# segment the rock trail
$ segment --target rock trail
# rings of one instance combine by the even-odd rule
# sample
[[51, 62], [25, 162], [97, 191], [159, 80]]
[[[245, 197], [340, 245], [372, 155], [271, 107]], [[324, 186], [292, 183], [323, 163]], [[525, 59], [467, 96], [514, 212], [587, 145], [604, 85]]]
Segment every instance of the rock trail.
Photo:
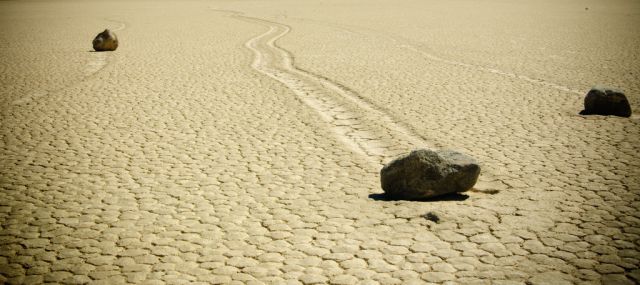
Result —
[[[38, 90], [31, 92], [20, 98], [12, 101], [12, 105], [20, 105], [28, 103], [43, 97], [63, 90], [82, 82], [95, 74], [107, 66], [111, 57], [112, 57], [111, 53], [103, 52], [91, 52], [90, 59], [85, 66], [83, 72], [84, 76], [76, 81], [68, 85], [58, 89], [52, 90]], [[126, 23], [108, 19], [106, 21], [117, 23], [117, 27], [111, 30], [115, 32], [126, 29]]]
[[[111, 57], [111, 53], [99, 52], [92, 52], [92, 60], [87, 63], [85, 70], [85, 76], [90, 76], [94, 74], [104, 68], [108, 63], [109, 58]], [[113, 22], [119, 25], [115, 28], [111, 29], [111, 31], [116, 32], [122, 31], [126, 28], [126, 24], [118, 21], [107, 19], [108, 21]]]
[[388, 115], [363, 99], [357, 94], [326, 78], [298, 68], [294, 64], [294, 59], [291, 53], [277, 45], [276, 41], [290, 32], [291, 28], [285, 25], [260, 19], [234, 14], [233, 17], [267, 26], [270, 30], [247, 41], [245, 46], [254, 52], [255, 56], [252, 67], [259, 72], [280, 82], [296, 94], [302, 102], [317, 112], [322, 119], [331, 126], [332, 131], [340, 141], [347, 145], [355, 152], [366, 157], [374, 166], [379, 167], [393, 157], [415, 148], [428, 146], [426, 142]]
[[[216, 10], [227, 13], [238, 19], [260, 24], [269, 27], [266, 32], [250, 39], [245, 43], [246, 47], [253, 51], [255, 57], [251, 65], [253, 69], [283, 84], [288, 88], [306, 105], [315, 111], [323, 121], [329, 125], [336, 138], [354, 152], [367, 160], [374, 171], [378, 171], [382, 166], [398, 156], [419, 148], [429, 148], [440, 147], [428, 144], [425, 139], [411, 131], [411, 127], [405, 125], [392, 117], [381, 108], [374, 105], [358, 94], [346, 87], [327, 78], [296, 67], [294, 63], [294, 58], [290, 52], [277, 45], [277, 40], [288, 34], [291, 30], [290, 26], [266, 20], [242, 15], [236, 12]], [[471, 191], [489, 194], [494, 194], [505, 187], [490, 170], [483, 170], [477, 184]]]
[[[440, 147], [428, 144], [425, 139], [411, 131], [411, 127], [405, 125], [396, 120], [380, 108], [372, 104], [355, 92], [325, 77], [306, 71], [295, 66], [293, 57], [290, 52], [277, 45], [276, 41], [289, 33], [291, 28], [286, 25], [261, 19], [245, 16], [233, 11], [221, 11], [227, 13], [231, 13], [234, 18], [261, 24], [270, 27], [267, 31], [247, 41], [245, 45], [248, 49], [252, 50], [255, 56], [251, 66], [257, 71], [283, 84], [288, 88], [306, 105], [315, 111], [323, 121], [329, 125], [336, 138], [354, 152], [367, 160], [375, 171], [379, 170], [382, 166], [398, 156], [419, 148], [429, 148]], [[489, 194], [493, 194], [505, 188], [504, 184], [498, 180], [491, 170], [483, 170], [482, 174], [472, 191]]]

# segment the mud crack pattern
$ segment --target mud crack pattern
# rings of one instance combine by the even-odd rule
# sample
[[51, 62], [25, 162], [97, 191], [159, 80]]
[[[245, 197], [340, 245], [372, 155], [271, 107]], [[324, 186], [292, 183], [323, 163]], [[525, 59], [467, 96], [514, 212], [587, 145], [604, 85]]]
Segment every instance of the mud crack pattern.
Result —
[[[149, 6], [147, 1], [107, 2], [42, 2], [0, 1], [0, 21], [6, 29], [0, 35], [0, 105], [0, 284], [18, 284], [484, 284], [634, 284], [639, 280], [639, 181], [638, 120], [568, 115], [577, 101], [558, 88], [424, 57], [376, 34], [342, 33], [334, 28], [265, 15], [294, 1], [251, 12], [252, 1], [217, 1], [259, 19], [235, 17], [205, 9], [212, 3], [165, 1]], [[424, 146], [464, 150], [484, 162], [485, 190], [502, 190], [495, 195], [475, 193], [427, 202], [379, 200], [379, 164], [403, 149]], [[128, 24], [117, 36], [127, 39], [100, 70], [87, 77], [84, 69], [103, 66], [88, 50], [95, 26], [105, 27], [105, 13]], [[37, 89], [49, 92], [22, 105], [11, 102]], [[358, 14], [341, 5], [350, 16], [365, 15], [377, 5], [359, 6]], [[57, 40], [68, 43], [69, 48], [49, 50], [39, 48]], [[316, 16], [315, 9], [299, 9], [301, 18]], [[367, 61], [371, 52], [386, 60]], [[448, 53], [446, 59], [468, 62]], [[298, 5], [318, 5], [309, 0]]]

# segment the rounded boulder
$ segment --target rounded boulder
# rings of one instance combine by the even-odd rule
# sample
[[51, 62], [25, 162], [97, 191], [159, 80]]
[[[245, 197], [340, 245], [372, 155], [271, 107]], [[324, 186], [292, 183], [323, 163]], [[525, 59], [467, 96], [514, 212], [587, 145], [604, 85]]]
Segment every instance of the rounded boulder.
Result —
[[458, 152], [449, 150], [436, 151], [425, 149], [419, 149], [393, 160], [381, 169], [381, 182], [383, 190], [388, 197], [396, 199], [415, 200], [430, 198], [446, 194], [466, 191], [472, 188], [476, 183], [480, 173], [480, 166], [474, 158]]
[[579, 113], [582, 115], [611, 115], [623, 117], [631, 117], [631, 110], [630, 105], [626, 97], [622, 91], [607, 87], [599, 86], [594, 86], [587, 94], [584, 100], [584, 110]]
[[118, 40], [116, 34], [106, 28], [105, 30], [97, 35], [94, 39], [92, 43], [95, 51], [113, 51], [117, 49], [118, 45]]

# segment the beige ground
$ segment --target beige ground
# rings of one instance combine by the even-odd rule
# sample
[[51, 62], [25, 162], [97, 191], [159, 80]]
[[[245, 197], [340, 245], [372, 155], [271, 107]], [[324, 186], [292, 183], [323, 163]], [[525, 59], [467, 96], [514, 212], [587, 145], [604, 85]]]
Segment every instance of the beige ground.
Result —
[[[636, 1], [518, 1], [355, 0], [287, 1], [178, 2], [0, 1], [0, 283], [200, 283], [468, 284], [632, 284], [640, 282], [640, 118], [578, 117], [584, 95], [593, 84], [606, 84], [625, 90], [636, 113], [640, 102], [640, 4]], [[456, 149], [477, 157], [484, 167], [476, 193], [432, 201], [384, 201], [379, 195], [379, 166], [394, 156], [419, 146]], [[121, 46], [113, 53], [89, 53], [92, 37], [106, 27], [116, 30]], [[438, 215], [439, 224], [422, 217], [428, 211]]]

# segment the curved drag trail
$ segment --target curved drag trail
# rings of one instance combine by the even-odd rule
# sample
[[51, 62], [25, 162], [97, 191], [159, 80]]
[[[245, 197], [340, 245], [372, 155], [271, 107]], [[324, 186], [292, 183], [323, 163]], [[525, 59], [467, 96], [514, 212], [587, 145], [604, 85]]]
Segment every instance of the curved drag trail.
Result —
[[331, 129], [338, 139], [347, 145], [355, 152], [366, 157], [374, 166], [378, 167], [396, 156], [418, 147], [424, 147], [428, 144], [392, 118], [371, 104], [362, 99], [355, 93], [321, 76], [296, 68], [293, 57], [289, 52], [277, 46], [276, 41], [290, 32], [291, 28], [282, 24], [255, 18], [239, 15], [235, 13], [232, 17], [265, 25], [269, 28], [266, 32], [253, 38], [246, 42], [245, 46], [254, 52], [255, 56], [252, 67], [259, 72], [280, 82], [294, 92], [302, 102], [317, 112], [322, 119], [331, 126]]
[[[253, 69], [275, 80], [280, 82], [293, 92], [303, 103], [315, 111], [324, 122], [328, 124], [336, 138], [356, 153], [365, 158], [376, 171], [397, 156], [418, 148], [434, 148], [442, 147], [426, 143], [426, 139], [416, 134], [411, 127], [396, 120], [382, 108], [377, 106], [350, 89], [323, 76], [296, 67], [291, 53], [277, 45], [277, 40], [288, 34], [292, 30], [289, 26], [279, 23], [257, 18], [246, 16], [239, 12], [229, 10], [211, 9], [218, 12], [227, 13], [237, 19], [259, 24], [268, 27], [267, 31], [248, 40], [244, 45], [253, 52], [255, 56], [251, 65]], [[471, 191], [488, 194], [495, 194], [506, 187], [490, 169], [484, 169], [476, 185]]]
[[[111, 54], [110, 52], [92, 52], [92, 59], [87, 65], [85, 69], [85, 76], [90, 76], [104, 68], [107, 64]], [[118, 23], [119, 25], [117, 28], [111, 29], [114, 32], [122, 31], [126, 28], [126, 24], [121, 22], [112, 20], [107, 20], [111, 22]]]
[[[84, 76], [80, 78], [76, 81], [63, 87], [53, 90], [48, 91], [44, 90], [37, 90], [11, 102], [14, 105], [20, 105], [28, 103], [38, 99], [39, 98], [61, 91], [77, 84], [89, 78], [107, 66], [112, 55], [112, 52], [95, 52], [91, 51], [91, 59], [85, 66], [83, 72]], [[126, 28], [126, 23], [109, 19], [105, 19], [110, 22], [117, 23], [119, 26], [111, 30], [115, 32], [121, 31]]]

